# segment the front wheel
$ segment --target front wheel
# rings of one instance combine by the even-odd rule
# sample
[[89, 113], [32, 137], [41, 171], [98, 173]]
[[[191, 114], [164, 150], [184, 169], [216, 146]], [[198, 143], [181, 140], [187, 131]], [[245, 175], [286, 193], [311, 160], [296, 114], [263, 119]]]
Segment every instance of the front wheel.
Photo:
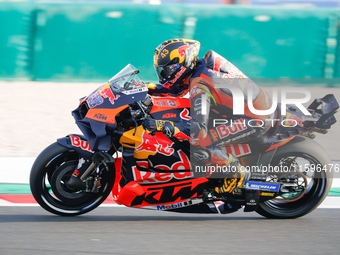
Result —
[[[260, 204], [257, 212], [265, 217], [282, 219], [295, 218], [300, 217], [309, 213], [318, 207], [328, 194], [332, 184], [332, 174], [329, 168], [330, 160], [325, 158], [310, 155], [310, 154], [298, 152], [292, 152], [279, 155], [273, 159], [272, 164], [273, 166], [277, 166], [284, 171], [295, 172], [299, 172], [299, 174], [303, 176], [303, 182], [306, 181], [305, 186], [305, 190], [301, 191], [301, 194], [297, 193], [289, 193], [268, 201], [261, 203]], [[275, 178], [275, 174], [273, 171], [270, 178]]]
[[46, 148], [36, 159], [32, 167], [30, 175], [30, 185], [31, 191], [35, 199], [43, 208], [52, 213], [64, 216], [73, 216], [86, 213], [98, 207], [107, 197], [112, 189], [114, 182], [114, 171], [110, 170], [107, 166], [100, 165], [100, 176], [101, 186], [97, 192], [74, 191], [68, 188], [66, 183], [71, 176], [78, 163], [78, 154], [74, 150], [65, 147], [57, 143], [54, 143]]

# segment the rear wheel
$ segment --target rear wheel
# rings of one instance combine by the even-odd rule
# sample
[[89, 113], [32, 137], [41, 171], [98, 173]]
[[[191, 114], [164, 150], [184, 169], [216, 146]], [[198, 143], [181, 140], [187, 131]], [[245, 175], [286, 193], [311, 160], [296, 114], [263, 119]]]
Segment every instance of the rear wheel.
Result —
[[74, 191], [66, 186], [66, 182], [70, 178], [78, 163], [78, 156], [76, 152], [57, 143], [54, 143], [45, 149], [37, 158], [32, 167], [30, 178], [30, 188], [35, 199], [43, 208], [52, 213], [64, 216], [73, 216], [86, 213], [98, 207], [107, 197], [109, 195], [114, 183], [114, 171], [112, 171], [106, 166], [100, 165], [100, 176], [101, 187], [96, 192]]
[[[321, 158], [318, 159], [308, 154], [302, 153], [295, 153], [288, 153], [275, 157], [271, 166], [278, 166], [285, 171], [289, 170], [293, 175], [296, 171], [300, 176], [301, 183], [306, 189], [291, 193], [286, 193], [286, 194], [271, 200], [269, 200], [260, 204], [257, 212], [262, 215], [269, 218], [279, 218], [283, 219], [288, 218], [297, 218], [309, 213], [318, 207], [328, 194], [332, 184], [332, 174], [330, 171], [327, 160]], [[274, 178], [275, 172], [269, 174], [273, 174], [270, 178]]]

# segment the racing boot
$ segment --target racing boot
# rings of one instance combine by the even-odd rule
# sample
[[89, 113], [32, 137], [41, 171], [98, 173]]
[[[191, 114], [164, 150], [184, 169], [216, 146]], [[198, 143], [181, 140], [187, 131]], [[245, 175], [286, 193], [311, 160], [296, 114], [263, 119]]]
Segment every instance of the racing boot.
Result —
[[214, 191], [215, 191], [216, 194], [229, 193], [233, 192], [235, 189], [240, 188], [243, 186], [244, 181], [246, 178], [246, 171], [241, 171], [241, 166], [238, 159], [234, 156], [231, 154], [224, 154], [221, 158], [221, 155], [212, 154], [212, 162], [219, 164], [222, 170], [227, 173], [227, 177], [225, 178], [224, 179], [222, 185], [215, 187]]

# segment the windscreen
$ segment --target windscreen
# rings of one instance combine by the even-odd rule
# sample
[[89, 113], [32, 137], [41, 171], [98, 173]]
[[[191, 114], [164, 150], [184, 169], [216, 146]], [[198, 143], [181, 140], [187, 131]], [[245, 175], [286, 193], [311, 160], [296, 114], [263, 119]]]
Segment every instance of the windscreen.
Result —
[[115, 92], [125, 92], [133, 90], [138, 90], [142, 91], [147, 90], [146, 84], [140, 80], [138, 76], [139, 70], [130, 64], [129, 64], [109, 80], [110, 86], [114, 93]]

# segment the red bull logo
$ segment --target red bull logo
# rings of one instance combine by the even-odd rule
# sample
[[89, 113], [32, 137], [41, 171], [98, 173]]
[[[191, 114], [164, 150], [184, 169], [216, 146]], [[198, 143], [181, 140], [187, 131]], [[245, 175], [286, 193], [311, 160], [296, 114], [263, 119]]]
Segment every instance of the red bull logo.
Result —
[[287, 114], [288, 118], [286, 118], [285, 123], [286, 126], [290, 125], [294, 126], [298, 125], [302, 127], [304, 126], [303, 123], [303, 119], [301, 119], [295, 115], [291, 114], [287, 113], [289, 114]]
[[213, 71], [216, 71], [214, 72], [219, 73], [221, 68], [222, 68], [227, 61], [225, 58], [218, 56], [216, 58], [215, 56], [214, 63]]
[[147, 152], [160, 153], [164, 155], [169, 156], [173, 154], [175, 150], [171, 148], [174, 142], [171, 141], [165, 137], [162, 133], [158, 133], [157, 135], [153, 136], [149, 134], [144, 131], [142, 137], [142, 144], [138, 146], [135, 150], [139, 152], [145, 151]]
[[99, 92], [104, 98], [108, 98], [111, 104], [114, 104], [114, 101], [118, 99], [121, 96], [119, 95], [115, 95], [113, 94], [109, 83], [106, 83], [99, 91]]
[[193, 47], [189, 45], [185, 45], [178, 48], [178, 54], [179, 54], [181, 58], [185, 56], [186, 55], [186, 51], [191, 48]]

